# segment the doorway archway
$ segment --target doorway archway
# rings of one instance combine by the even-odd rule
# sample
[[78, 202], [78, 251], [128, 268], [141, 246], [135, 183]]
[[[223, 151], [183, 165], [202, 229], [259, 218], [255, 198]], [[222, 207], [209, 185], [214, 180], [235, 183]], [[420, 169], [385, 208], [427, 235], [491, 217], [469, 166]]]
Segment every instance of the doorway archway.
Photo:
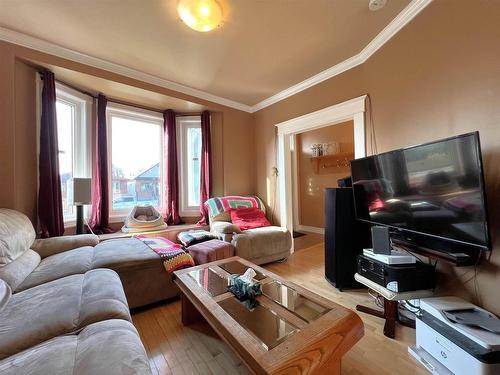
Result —
[[293, 232], [294, 218], [293, 195], [294, 186], [293, 177], [293, 155], [296, 135], [304, 132], [342, 123], [347, 121], [352, 120], [354, 124], [354, 150], [355, 158], [360, 158], [366, 156], [365, 115], [365, 108], [366, 94], [359, 97], [283, 122], [276, 124], [278, 131], [278, 157], [279, 183], [280, 211], [280, 216], [281, 226], [287, 227], [288, 231]]

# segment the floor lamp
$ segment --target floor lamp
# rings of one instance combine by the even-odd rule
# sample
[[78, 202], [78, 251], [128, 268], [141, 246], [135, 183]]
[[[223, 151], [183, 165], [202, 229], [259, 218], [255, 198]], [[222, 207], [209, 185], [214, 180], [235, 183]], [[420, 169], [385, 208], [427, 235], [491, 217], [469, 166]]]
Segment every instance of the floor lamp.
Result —
[[73, 178], [73, 201], [75, 206], [77, 210], [76, 215], [76, 234], [84, 234], [84, 205], [91, 204], [91, 178]]

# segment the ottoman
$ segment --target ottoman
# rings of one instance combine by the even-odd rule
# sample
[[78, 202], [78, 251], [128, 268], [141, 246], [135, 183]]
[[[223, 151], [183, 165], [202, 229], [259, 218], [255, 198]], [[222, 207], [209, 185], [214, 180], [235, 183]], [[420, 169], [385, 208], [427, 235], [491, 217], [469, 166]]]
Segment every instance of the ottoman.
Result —
[[234, 256], [234, 247], [230, 243], [215, 239], [210, 240], [199, 243], [192, 245], [187, 248], [188, 251], [193, 258], [196, 265], [204, 264], [210, 262], [227, 258]]

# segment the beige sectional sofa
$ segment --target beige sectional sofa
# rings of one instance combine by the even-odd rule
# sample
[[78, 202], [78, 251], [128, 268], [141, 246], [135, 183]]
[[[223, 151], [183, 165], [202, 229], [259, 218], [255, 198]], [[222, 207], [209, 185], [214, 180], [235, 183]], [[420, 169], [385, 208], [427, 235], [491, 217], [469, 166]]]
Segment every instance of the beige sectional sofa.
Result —
[[[132, 323], [127, 298], [136, 306], [177, 294], [177, 289], [172, 287], [171, 278], [164, 269], [160, 258], [140, 241], [135, 239], [121, 243], [111, 241], [100, 244], [95, 236], [73, 236], [36, 241], [33, 228], [27, 217], [13, 210], [0, 209], [0, 374], [150, 374], [149, 361], [138, 334]], [[122, 284], [123, 278], [129, 289], [127, 297]]]
[[34, 374], [53, 375], [100, 375], [147, 374], [151, 373], [147, 359], [145, 355], [143, 346], [134, 327], [129, 321], [114, 319], [91, 324], [81, 330], [65, 335], [55, 337], [0, 361], [0, 373], [4, 375], [30, 375]]
[[[177, 296], [179, 292], [172, 279], [172, 275], [166, 272], [160, 257], [141, 241], [135, 238], [109, 240], [101, 243], [96, 235], [65, 236], [46, 239], [35, 239], [35, 232], [31, 223], [26, 216], [16, 211], [7, 209], [0, 209], [0, 279], [6, 280], [14, 294], [15, 293], [70, 275], [81, 274], [96, 268], [107, 268], [112, 269], [118, 273], [124, 288], [129, 307], [133, 308], [149, 304]], [[2, 248], [8, 245], [8, 250]]]

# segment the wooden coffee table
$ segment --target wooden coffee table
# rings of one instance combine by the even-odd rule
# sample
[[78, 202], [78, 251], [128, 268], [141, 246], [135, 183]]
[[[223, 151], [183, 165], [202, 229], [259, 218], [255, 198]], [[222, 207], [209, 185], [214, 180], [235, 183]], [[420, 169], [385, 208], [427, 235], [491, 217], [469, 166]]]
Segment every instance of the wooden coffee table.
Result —
[[[249, 368], [254, 374], [340, 374], [341, 358], [364, 334], [363, 323], [356, 313], [309, 291], [239, 257], [234, 257], [174, 272], [175, 281], [182, 293], [182, 323], [187, 326], [203, 317]], [[233, 273], [242, 274], [249, 266], [257, 272], [256, 279], [262, 283], [263, 295], [258, 297], [258, 305], [253, 310], [249, 310], [227, 291], [227, 277]]]

